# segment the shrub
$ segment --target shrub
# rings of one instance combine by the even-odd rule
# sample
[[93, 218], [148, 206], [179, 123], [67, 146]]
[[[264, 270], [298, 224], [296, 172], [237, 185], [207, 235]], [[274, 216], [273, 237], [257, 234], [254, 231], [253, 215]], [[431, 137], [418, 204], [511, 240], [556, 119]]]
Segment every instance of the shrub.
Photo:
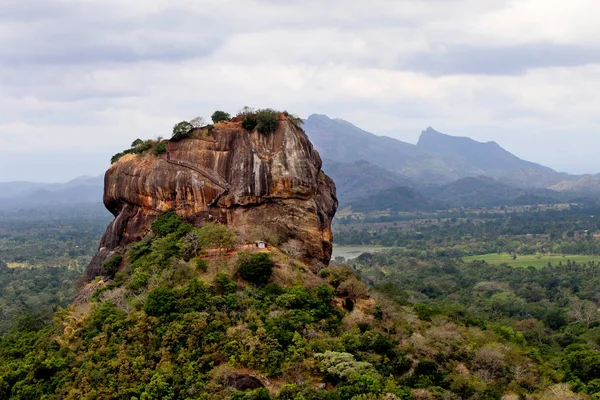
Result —
[[112, 165], [113, 164], [118, 161], [121, 157], [125, 155], [125, 153], [124, 152], [120, 152], [112, 156], [110, 161]]
[[38, 331], [42, 329], [46, 326], [46, 320], [44, 317], [43, 313], [39, 312], [34, 314], [32, 313], [28, 313], [25, 315], [17, 317], [15, 325], [17, 331], [22, 332], [34, 332]]
[[151, 230], [160, 237], [163, 237], [167, 235], [172, 233], [176, 233], [178, 237], [181, 237], [191, 230], [192, 226], [184, 222], [173, 210], [169, 210], [157, 218], [151, 225]]
[[217, 295], [222, 295], [222, 296], [235, 293], [237, 290], [237, 286], [235, 282], [231, 278], [228, 274], [220, 273], [215, 276], [213, 283], [213, 287]]
[[207, 223], [198, 230], [198, 239], [202, 248], [222, 248], [230, 250], [235, 248], [238, 242], [238, 238], [236, 234], [224, 225], [212, 223]]
[[129, 286], [130, 290], [137, 291], [147, 286], [147, 285], [149, 278], [148, 274], [145, 272], [140, 270], [136, 270], [133, 274]]
[[182, 295], [179, 300], [179, 304], [181, 308], [181, 312], [187, 313], [207, 310], [211, 307], [212, 301], [211, 287], [205, 282], [194, 277], [183, 290]]
[[357, 361], [353, 354], [342, 352], [327, 351], [324, 353], [319, 353], [315, 354], [315, 358], [319, 361], [319, 367], [322, 372], [326, 373], [329, 379], [335, 382], [337, 381], [352, 380], [360, 376], [366, 376], [379, 377], [372, 363]]
[[257, 121], [255, 115], [253, 114], [248, 114], [250, 115], [246, 115], [246, 116], [242, 122], [242, 127], [248, 131], [250, 131], [254, 130], [257, 125]]
[[140, 240], [142, 241], [136, 242], [129, 246], [128, 258], [131, 263], [135, 262], [142, 257], [151, 253], [151, 243], [146, 240]]
[[211, 118], [214, 124], [215, 123], [226, 121], [229, 121], [231, 117], [230, 114], [220, 110], [216, 110], [212, 115]]
[[274, 132], [276, 130], [278, 123], [278, 112], [274, 110], [270, 109], [263, 109], [257, 111], [255, 116], [256, 120], [256, 128], [260, 133], [267, 134]]
[[141, 141], [140, 138], [133, 142], [136, 143], [139, 139], [139, 142], [136, 146], [132, 146], [131, 151], [131, 153], [136, 154], [142, 154], [148, 151], [152, 146], [154, 142], [151, 140]]
[[127, 154], [132, 154], [133, 152], [133, 150], [132, 149], [128, 149], [116, 154], [111, 157], [111, 164], [113, 164], [119, 160], [122, 157]]
[[120, 158], [126, 154], [142, 154], [148, 151], [153, 145], [155, 141], [149, 140], [143, 141], [138, 138], [132, 142], [131, 147], [121, 152], [114, 155], [111, 159], [111, 164], [117, 162]]
[[243, 279], [249, 282], [259, 285], [265, 284], [270, 280], [272, 273], [273, 263], [268, 254], [262, 253], [253, 254], [241, 253], [239, 256], [237, 274]]
[[158, 317], [169, 314], [176, 311], [177, 308], [178, 296], [175, 290], [165, 287], [159, 287], [149, 293], [145, 304], [144, 305], [144, 311], [149, 315]]
[[182, 139], [188, 137], [190, 132], [194, 129], [194, 126], [190, 123], [186, 121], [182, 121], [180, 122], [174, 126], [172, 135], [172, 139], [177, 141]]
[[121, 255], [114, 255], [108, 259], [103, 263], [101, 268], [104, 275], [113, 278], [116, 273], [117, 272], [123, 258], [123, 256]]
[[86, 327], [90, 335], [91, 336], [101, 331], [105, 325], [110, 324], [123, 319], [126, 314], [119, 310], [115, 304], [111, 302], [104, 302], [100, 305], [95, 307], [90, 315], [90, 319]]
[[236, 390], [231, 393], [230, 398], [232, 400], [270, 400], [271, 398], [269, 392], [267, 388], [261, 388], [248, 391], [240, 391]]
[[155, 156], [159, 156], [166, 153], [167, 146], [167, 142], [165, 141], [159, 141], [154, 148], [153, 153]]
[[563, 360], [563, 367], [566, 372], [568, 377], [572, 379], [575, 378], [579, 379], [585, 383], [600, 376], [600, 354], [593, 350], [581, 350], [579, 351], [570, 352]]
[[207, 263], [204, 259], [196, 259], [195, 265], [196, 265], [197, 270], [201, 271], [202, 272], [206, 272], [208, 268], [208, 264]]
[[337, 289], [338, 293], [342, 295], [347, 296], [355, 300], [358, 298], [365, 298], [368, 294], [368, 289], [366, 285], [361, 281], [355, 277], [351, 277], [344, 281], [339, 285]]

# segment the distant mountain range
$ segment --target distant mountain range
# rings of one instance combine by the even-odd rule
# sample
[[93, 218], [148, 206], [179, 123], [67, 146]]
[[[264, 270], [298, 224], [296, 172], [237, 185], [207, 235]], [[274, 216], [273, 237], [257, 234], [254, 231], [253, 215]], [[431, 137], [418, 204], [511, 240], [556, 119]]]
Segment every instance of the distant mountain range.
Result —
[[336, 184], [338, 198], [348, 201], [359, 198], [363, 198], [375, 193], [388, 189], [401, 186], [407, 186], [411, 187], [415, 185], [413, 181], [406, 177], [395, 173], [363, 160], [347, 163], [343, 163], [324, 158], [323, 163], [323, 168]]
[[4, 182], [0, 183], [0, 208], [10, 208], [33, 207], [44, 205], [61, 205], [91, 203], [102, 203], [104, 180], [103, 176], [92, 177], [82, 176], [65, 183], [46, 183], [19, 181], [15, 182]]
[[378, 136], [363, 130], [342, 119], [331, 119], [327, 116], [314, 114], [305, 119], [304, 129], [323, 158], [339, 162], [366, 161], [424, 185], [435, 184], [446, 184], [465, 177], [488, 176], [511, 185], [526, 187], [546, 187], [565, 181], [576, 180], [577, 177], [557, 172], [550, 168], [531, 162], [523, 160], [505, 150], [495, 142], [482, 143], [466, 137], [455, 137], [438, 132], [430, 127], [423, 131], [417, 144], [412, 144], [384, 136]]
[[[600, 175], [577, 176], [559, 172], [547, 167], [521, 159], [507, 151], [495, 142], [482, 143], [469, 138], [443, 134], [430, 127], [424, 130], [416, 144], [407, 143], [393, 138], [372, 134], [342, 119], [332, 119], [324, 115], [313, 114], [304, 121], [304, 129], [323, 159], [323, 168], [336, 182], [338, 198], [342, 207], [352, 205], [353, 209], [369, 210], [390, 208], [400, 211], [428, 210], [441, 207], [482, 206], [565, 202], [600, 197]], [[50, 204], [102, 203], [103, 176], [92, 177], [81, 177], [65, 183], [8, 182], [0, 184], [0, 208], [28, 207]]]
[[419, 202], [424, 210], [437, 207], [484, 206], [553, 203], [582, 200], [600, 196], [600, 176], [579, 176], [558, 172], [548, 167], [521, 159], [507, 151], [495, 142], [482, 143], [466, 137], [458, 137], [441, 133], [430, 127], [423, 131], [416, 145], [388, 137], [375, 135], [359, 128], [344, 120], [313, 114], [305, 120], [304, 129], [324, 160], [324, 169], [336, 182], [341, 206], [351, 205], [355, 210], [393, 209], [400, 211], [413, 211]]

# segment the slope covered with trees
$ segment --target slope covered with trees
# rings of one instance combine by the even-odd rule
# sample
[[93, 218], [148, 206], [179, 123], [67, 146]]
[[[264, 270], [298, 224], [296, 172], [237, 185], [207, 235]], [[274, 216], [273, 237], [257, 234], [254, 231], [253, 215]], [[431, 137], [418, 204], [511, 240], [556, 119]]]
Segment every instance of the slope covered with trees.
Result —
[[[105, 265], [107, 274], [115, 277], [108, 281], [99, 278], [81, 289], [74, 305], [56, 314], [53, 324], [21, 323], [0, 339], [0, 397], [10, 399], [269, 399], [384, 399], [507, 398], [557, 399], [575, 395], [563, 382], [575, 382], [574, 390], [593, 393], [597, 385], [593, 378], [600, 356], [581, 340], [590, 337], [595, 320], [584, 320], [573, 325], [561, 320], [569, 311], [562, 312], [561, 285], [526, 271], [524, 282], [537, 288], [530, 297], [526, 287], [516, 287], [511, 295], [502, 283], [499, 290], [478, 285], [483, 313], [451, 298], [457, 287], [468, 292], [479, 278], [492, 282], [510, 276], [506, 269], [483, 271], [481, 264], [474, 264], [466, 271], [435, 263], [422, 270], [413, 261], [388, 276], [381, 267], [406, 265], [392, 255], [362, 257], [356, 267], [367, 276], [383, 274], [377, 291], [371, 291], [348, 267], [335, 264], [317, 271], [272, 246], [268, 252], [237, 253], [226, 250], [236, 237], [224, 227], [195, 228], [169, 212], [157, 220], [146, 238], [127, 247], [117, 272]], [[539, 321], [550, 321], [553, 310], [558, 309], [556, 329], [569, 329], [562, 338], [547, 342]], [[572, 345], [562, 354], [551, 347], [559, 340]], [[503, 319], [519, 316], [521, 324], [503, 323]], [[543, 311], [543, 297], [550, 296], [551, 308]], [[586, 360], [584, 369], [574, 367], [582, 357]], [[414, 293], [422, 293], [416, 302], [409, 297]], [[577, 301], [590, 301], [588, 293]], [[588, 303], [581, 303], [584, 315]]]

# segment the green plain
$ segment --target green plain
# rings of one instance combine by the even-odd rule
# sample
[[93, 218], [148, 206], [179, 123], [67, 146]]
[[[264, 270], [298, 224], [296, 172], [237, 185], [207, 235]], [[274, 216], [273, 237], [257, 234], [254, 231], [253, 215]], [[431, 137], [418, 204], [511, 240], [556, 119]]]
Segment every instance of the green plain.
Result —
[[467, 262], [477, 260], [483, 260], [490, 264], [500, 264], [505, 263], [508, 265], [515, 267], [527, 267], [532, 266], [539, 269], [545, 267], [550, 263], [553, 265], [558, 265], [561, 261], [563, 264], [570, 260], [579, 264], [591, 262], [600, 262], [600, 256], [557, 254], [517, 255], [517, 259], [513, 259], [513, 255], [506, 253], [500, 254], [492, 253], [482, 255], [463, 257], [463, 260]]

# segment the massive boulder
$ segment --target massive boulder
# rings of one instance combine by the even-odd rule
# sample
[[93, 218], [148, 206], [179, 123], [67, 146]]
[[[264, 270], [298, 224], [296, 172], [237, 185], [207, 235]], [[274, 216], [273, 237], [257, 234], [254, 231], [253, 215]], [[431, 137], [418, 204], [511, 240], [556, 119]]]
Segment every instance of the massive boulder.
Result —
[[331, 256], [332, 246], [331, 222], [337, 207], [335, 184], [321, 169], [321, 158], [303, 131], [284, 114], [280, 114], [276, 130], [269, 134], [245, 130], [238, 121], [215, 124], [210, 134], [207, 130], [198, 130], [189, 138], [167, 142], [167, 153], [160, 156], [127, 154], [112, 165], [105, 174], [104, 205], [115, 216], [101, 240], [99, 251], [86, 270], [86, 279], [90, 280], [101, 274], [101, 265], [105, 260], [131, 243], [139, 240], [147, 234], [153, 221], [163, 212], [173, 210], [186, 220], [199, 227], [208, 221], [226, 224], [246, 240], [251, 240], [254, 231], [267, 232], [281, 243], [293, 239], [302, 242], [305, 261], [314, 264], [327, 264]]

